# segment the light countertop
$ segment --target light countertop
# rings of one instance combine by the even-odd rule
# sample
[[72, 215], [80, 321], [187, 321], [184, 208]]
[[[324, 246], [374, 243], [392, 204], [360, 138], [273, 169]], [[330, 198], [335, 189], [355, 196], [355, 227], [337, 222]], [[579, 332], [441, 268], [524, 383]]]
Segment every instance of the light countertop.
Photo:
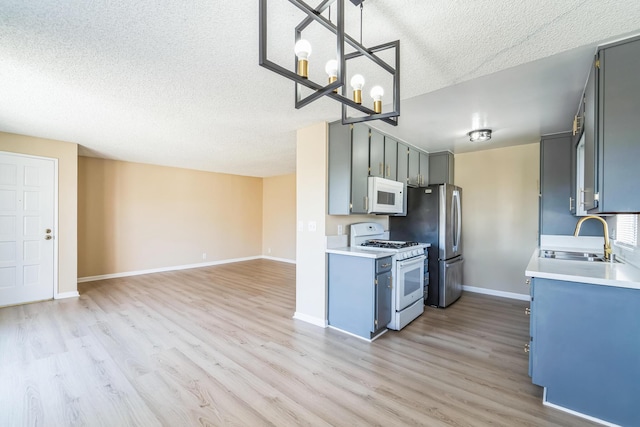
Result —
[[[640, 269], [626, 263], [592, 262], [556, 259], [550, 258], [539, 258], [539, 248], [534, 251], [524, 274], [530, 277], [536, 277], [550, 279], [618, 287], [636, 289], [640, 289]], [[560, 247], [551, 248], [546, 247], [542, 249], [547, 249], [564, 250]], [[592, 252], [592, 249], [585, 249], [585, 252]], [[571, 250], [576, 251], [575, 246]], [[602, 249], [598, 252], [602, 253]]]
[[368, 250], [352, 247], [340, 247], [338, 248], [334, 248], [326, 249], [326, 253], [330, 253], [334, 254], [354, 256], [361, 257], [377, 259], [392, 256], [395, 254], [393, 252], [377, 251]]

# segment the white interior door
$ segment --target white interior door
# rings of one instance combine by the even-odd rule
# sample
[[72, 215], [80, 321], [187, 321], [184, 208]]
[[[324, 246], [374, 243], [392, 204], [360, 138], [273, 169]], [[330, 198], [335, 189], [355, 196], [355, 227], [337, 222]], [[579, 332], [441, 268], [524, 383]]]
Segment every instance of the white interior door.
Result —
[[0, 306], [4, 306], [54, 298], [54, 255], [55, 161], [51, 160], [0, 152]]

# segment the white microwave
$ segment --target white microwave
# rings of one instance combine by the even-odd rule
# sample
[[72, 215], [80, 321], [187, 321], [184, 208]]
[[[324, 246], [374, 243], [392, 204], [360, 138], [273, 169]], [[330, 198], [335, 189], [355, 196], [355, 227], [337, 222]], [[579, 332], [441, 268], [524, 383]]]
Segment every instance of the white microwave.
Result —
[[378, 177], [368, 177], [368, 214], [399, 214], [403, 213], [404, 208], [403, 204], [404, 200], [403, 194], [404, 190], [404, 184], [400, 182]]

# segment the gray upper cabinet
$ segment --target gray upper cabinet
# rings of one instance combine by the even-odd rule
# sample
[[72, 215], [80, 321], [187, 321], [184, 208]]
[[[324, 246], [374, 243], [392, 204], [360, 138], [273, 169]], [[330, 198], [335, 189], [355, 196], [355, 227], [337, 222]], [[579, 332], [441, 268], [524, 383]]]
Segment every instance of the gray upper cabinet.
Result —
[[397, 181], [404, 182], [402, 183], [408, 184], [409, 174], [409, 147], [404, 144], [397, 142]]
[[369, 128], [362, 125], [346, 126], [339, 123], [330, 123], [329, 128], [328, 164], [329, 162], [328, 178], [328, 213], [334, 215], [348, 215], [352, 213], [367, 213], [367, 182], [369, 171]]
[[[579, 218], [570, 213], [570, 202], [572, 181], [571, 177], [572, 171], [570, 165], [572, 154], [575, 150], [572, 133], [566, 133], [543, 136], [540, 143], [540, 201], [539, 230], [541, 235], [572, 235]], [[602, 225], [594, 221], [584, 222], [580, 235], [602, 236]]]
[[370, 176], [381, 177], [392, 180], [397, 180], [397, 141], [391, 138], [385, 136], [373, 129], [370, 129]]
[[637, 160], [640, 156], [640, 67], [640, 38], [636, 37], [604, 47], [599, 51], [591, 71], [585, 91], [585, 202], [589, 213], [631, 213], [640, 212], [640, 198], [632, 196], [637, 193], [637, 183], [640, 178], [640, 171], [637, 166]]
[[428, 172], [429, 179], [428, 181], [430, 185], [435, 184], [454, 184], [454, 157], [453, 153], [446, 151], [447, 152], [429, 153], [429, 174]]
[[398, 142], [390, 137], [384, 136], [385, 164], [385, 178], [392, 180], [398, 180], [397, 169], [397, 164]]
[[350, 126], [344, 126], [339, 123], [333, 123], [329, 125], [328, 169], [328, 213], [335, 215], [346, 215], [350, 214], [351, 195], [351, 130]]
[[408, 149], [408, 176], [407, 185], [411, 187], [418, 187], [420, 184], [420, 152], [410, 147]]
[[369, 166], [370, 170], [370, 176], [381, 177], [385, 177], [385, 145], [384, 136], [375, 130], [371, 130], [370, 143], [370, 162]]
[[[328, 160], [328, 214], [333, 215], [366, 214], [368, 210], [368, 176], [382, 177], [404, 183], [408, 183], [410, 167], [415, 187], [421, 182], [426, 186], [428, 171], [423, 169], [424, 165], [428, 165], [428, 155], [362, 124], [344, 125], [338, 122], [329, 123]], [[406, 207], [406, 190], [404, 203]]]
[[419, 161], [419, 174], [418, 181], [420, 187], [425, 187], [429, 185], [429, 154], [420, 152]]
[[354, 124], [352, 132], [352, 155], [351, 178], [351, 213], [367, 213], [368, 207], [368, 195], [367, 191], [368, 187], [369, 165], [369, 128], [361, 124]]
[[583, 179], [584, 189], [582, 195], [578, 194], [577, 197], [583, 201], [585, 210], [590, 210], [597, 207], [596, 192], [596, 119], [596, 101], [597, 73], [598, 71], [595, 60], [590, 71], [584, 94], [584, 106], [585, 110], [584, 121], [584, 166]]

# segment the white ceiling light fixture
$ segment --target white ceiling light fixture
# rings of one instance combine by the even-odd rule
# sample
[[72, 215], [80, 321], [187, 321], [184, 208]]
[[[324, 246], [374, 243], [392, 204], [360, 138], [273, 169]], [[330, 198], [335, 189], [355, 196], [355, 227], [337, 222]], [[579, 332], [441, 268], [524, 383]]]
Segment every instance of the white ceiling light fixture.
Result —
[[475, 130], [468, 133], [471, 142], [485, 142], [490, 140], [492, 136], [492, 130], [490, 129], [481, 129], [479, 130]]
[[[399, 40], [372, 47], [365, 47], [362, 43], [362, 10], [364, 0], [349, 0], [356, 6], [360, 6], [360, 41], [356, 40], [344, 31], [344, 0], [324, 0], [314, 9], [301, 0], [287, 0], [308, 16], [295, 27], [295, 42], [294, 53], [297, 59], [295, 72], [269, 60], [267, 54], [267, 36], [268, 0], [259, 0], [259, 65], [271, 70], [295, 82], [295, 108], [298, 109], [323, 96], [327, 96], [342, 103], [342, 124], [348, 124], [376, 120], [380, 120], [397, 127], [400, 111], [400, 53]], [[385, 90], [375, 85], [371, 95], [373, 99], [373, 109], [362, 104], [362, 89], [365, 79], [361, 73], [354, 74], [350, 82], [353, 89], [352, 97], [347, 95], [346, 80], [348, 60], [361, 57], [369, 59], [368, 64], [373, 64], [390, 74], [392, 78], [393, 100], [392, 105], [393, 111], [382, 112], [382, 98]], [[309, 70], [309, 59], [313, 45], [306, 39], [302, 38], [302, 33], [311, 23], [316, 23], [328, 30], [336, 36], [336, 54], [326, 62], [325, 71], [328, 76], [328, 84], [314, 82]], [[377, 53], [391, 49], [395, 51], [393, 67], [376, 54]], [[323, 14], [333, 3], [337, 4], [337, 16], [335, 24]], [[364, 113], [365, 116], [349, 117], [348, 108]], [[301, 94], [303, 87], [312, 90], [311, 94], [303, 98]], [[353, 52], [345, 53], [346, 44], [353, 48]], [[338, 88], [342, 88], [340, 94]]]

